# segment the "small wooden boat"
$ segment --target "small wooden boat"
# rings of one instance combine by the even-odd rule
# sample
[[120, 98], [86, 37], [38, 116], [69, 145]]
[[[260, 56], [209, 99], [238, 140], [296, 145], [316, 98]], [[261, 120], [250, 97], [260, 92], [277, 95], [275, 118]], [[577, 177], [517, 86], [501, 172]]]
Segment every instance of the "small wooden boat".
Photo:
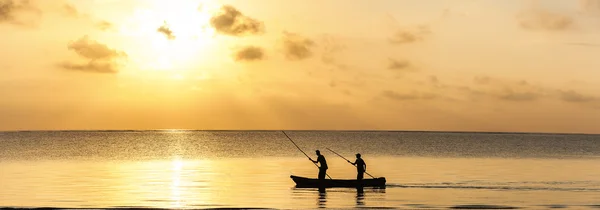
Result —
[[291, 179], [296, 183], [296, 187], [299, 188], [351, 188], [370, 187], [385, 188], [386, 179], [383, 177], [371, 179], [365, 179], [361, 180], [351, 179], [352, 180], [344, 179], [327, 179], [321, 180], [309, 178], [302, 177], [291, 175]]

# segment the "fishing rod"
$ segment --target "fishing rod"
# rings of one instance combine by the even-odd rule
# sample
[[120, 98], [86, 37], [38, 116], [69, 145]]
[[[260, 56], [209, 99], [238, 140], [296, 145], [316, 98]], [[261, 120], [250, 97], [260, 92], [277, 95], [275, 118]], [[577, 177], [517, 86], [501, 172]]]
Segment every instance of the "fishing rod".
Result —
[[[285, 132], [286, 131], [282, 131], [285, 136], [295, 145], [297, 149], [301, 151], [304, 155], [310, 159], [312, 163], [312, 159], [297, 145]], [[313, 161], [313, 164], [319, 168], [319, 166], [315, 163]], [[333, 179], [327, 174], [326, 172], [326, 176], [330, 178], [328, 179]]]
[[[344, 159], [349, 163], [356, 167], [357, 167], [356, 165], [352, 164], [350, 160], [347, 159], [341, 155], [332, 150], [328, 148], [325, 149], [327, 149], [340, 157]], [[374, 177], [365, 170], [365, 173], [373, 178], [376, 178]]]

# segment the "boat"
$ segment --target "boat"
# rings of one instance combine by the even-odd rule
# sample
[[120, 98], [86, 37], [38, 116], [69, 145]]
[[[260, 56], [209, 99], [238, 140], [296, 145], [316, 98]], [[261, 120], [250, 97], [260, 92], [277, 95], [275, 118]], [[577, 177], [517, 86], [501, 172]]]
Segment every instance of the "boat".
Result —
[[355, 188], [368, 187], [385, 188], [386, 181], [385, 177], [381, 177], [377, 178], [369, 179], [358, 180], [354, 179], [326, 179], [322, 180], [291, 175], [290, 177], [296, 184], [296, 188]]

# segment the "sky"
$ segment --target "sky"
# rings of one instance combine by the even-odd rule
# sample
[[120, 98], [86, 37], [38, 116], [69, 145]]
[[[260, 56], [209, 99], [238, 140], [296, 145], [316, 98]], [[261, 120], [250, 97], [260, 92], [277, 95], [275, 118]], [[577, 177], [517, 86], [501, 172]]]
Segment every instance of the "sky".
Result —
[[600, 133], [600, 15], [600, 0], [326, 0], [174, 0], [0, 0], [0, 130], [9, 130], [220, 129], [375, 130], [466, 131], [511, 132]]

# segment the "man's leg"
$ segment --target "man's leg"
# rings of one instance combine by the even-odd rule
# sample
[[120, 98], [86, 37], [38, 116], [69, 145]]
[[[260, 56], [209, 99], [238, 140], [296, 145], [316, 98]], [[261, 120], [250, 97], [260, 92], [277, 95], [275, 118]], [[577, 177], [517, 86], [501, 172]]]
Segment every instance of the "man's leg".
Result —
[[319, 172], [318, 179], [325, 179], [326, 171], [326, 169], [320, 169]]
[[364, 172], [358, 172], [357, 176], [357, 180], [362, 180], [364, 176]]

